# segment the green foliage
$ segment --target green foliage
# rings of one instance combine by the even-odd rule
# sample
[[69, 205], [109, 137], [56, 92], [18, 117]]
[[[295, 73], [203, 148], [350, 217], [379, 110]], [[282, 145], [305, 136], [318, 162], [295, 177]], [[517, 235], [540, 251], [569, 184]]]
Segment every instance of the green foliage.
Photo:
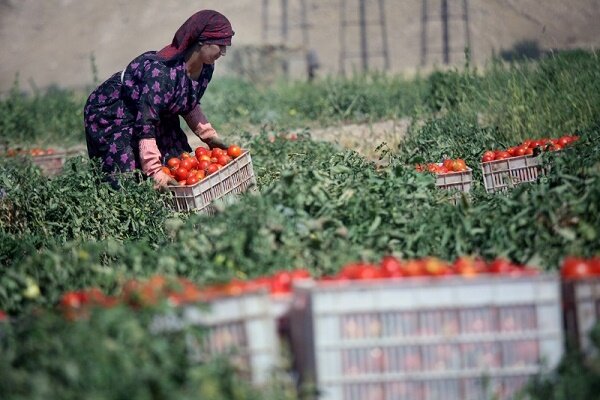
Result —
[[52, 87], [44, 92], [37, 91], [32, 95], [27, 95], [21, 92], [17, 80], [8, 95], [0, 101], [0, 146], [19, 146], [40, 147], [50, 145], [64, 147], [83, 142], [84, 138], [83, 113], [83, 101], [72, 91]]
[[98, 164], [80, 156], [67, 161], [62, 174], [53, 179], [49, 179], [41, 174], [40, 170], [25, 159], [0, 159], [0, 185], [6, 194], [0, 201], [0, 226], [5, 232], [17, 235], [32, 235], [62, 242], [76, 239], [81, 240], [90, 240], [110, 238], [121, 240], [139, 238], [143, 237], [155, 242], [162, 238], [162, 225], [167, 215], [163, 196], [153, 189], [150, 182], [138, 183], [134, 178], [125, 178], [121, 179], [122, 190], [115, 190], [107, 184]]
[[0, 398], [8, 400], [33, 399], [155, 399], [230, 399], [247, 400], [265, 398], [236, 375], [230, 364], [221, 359], [202, 364], [192, 363], [188, 357], [187, 343], [191, 337], [201, 341], [203, 332], [191, 329], [167, 334], [154, 334], [148, 327], [157, 310], [134, 310], [124, 307], [94, 310], [88, 319], [69, 322], [60, 315], [49, 311], [33, 316], [24, 317], [14, 324], [0, 323]]

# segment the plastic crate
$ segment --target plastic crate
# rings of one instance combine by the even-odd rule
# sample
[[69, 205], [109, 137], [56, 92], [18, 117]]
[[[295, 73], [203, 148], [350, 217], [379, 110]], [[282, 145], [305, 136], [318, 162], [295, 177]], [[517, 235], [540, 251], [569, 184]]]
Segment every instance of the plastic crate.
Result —
[[567, 342], [588, 356], [593, 356], [598, 351], [593, 346], [589, 337], [590, 330], [600, 321], [600, 277], [589, 277], [589, 278], [573, 280], [564, 280], [562, 285], [563, 291], [564, 315], [564, 320]]
[[498, 277], [484, 276], [468, 279], [453, 277], [435, 279], [419, 278], [342, 283], [330, 282], [302, 282], [295, 285], [291, 322], [293, 348], [302, 384], [315, 385], [324, 400], [394, 399], [427, 400], [480, 399], [495, 395], [502, 399], [509, 398], [543, 368], [556, 366], [563, 354], [563, 339], [559, 281], [555, 274], [523, 277]]
[[453, 204], [456, 204], [460, 200], [464, 193], [469, 193], [472, 185], [472, 169], [468, 167], [467, 171], [459, 172], [451, 172], [444, 174], [440, 174], [436, 175], [436, 181], [435, 186], [440, 189], [457, 192], [452, 197]]
[[499, 160], [492, 161], [480, 164], [483, 172], [483, 179], [485, 188], [488, 193], [493, 193], [507, 190], [515, 186], [523, 183], [534, 182], [538, 177], [541, 171], [539, 157], [531, 155], [525, 155]]
[[234, 195], [240, 194], [246, 191], [257, 191], [256, 180], [249, 151], [245, 150], [241, 155], [219, 170], [203, 179], [195, 185], [189, 186], [168, 186], [173, 195], [171, 204], [173, 209], [177, 211], [199, 211], [214, 215], [216, 209], [214, 202], [218, 200], [222, 202], [227, 202], [232, 200]]
[[76, 149], [77, 150], [58, 151], [53, 154], [42, 155], [38, 156], [28, 156], [31, 160], [33, 164], [39, 167], [44, 175], [49, 177], [53, 177], [57, 175], [61, 172], [64, 165], [67, 159], [76, 156], [84, 154], [82, 150]]
[[260, 385], [268, 383], [274, 369], [279, 361], [279, 345], [274, 314], [269, 295], [263, 292], [256, 292], [233, 297], [218, 298], [205, 304], [191, 305], [173, 309], [170, 313], [156, 316], [150, 327], [151, 332], [157, 334], [180, 331], [186, 328], [197, 328], [204, 331], [199, 342], [196, 335], [189, 335], [187, 340], [190, 359], [195, 362], [203, 362], [217, 355], [225, 355], [238, 369], [243, 377], [255, 384]]

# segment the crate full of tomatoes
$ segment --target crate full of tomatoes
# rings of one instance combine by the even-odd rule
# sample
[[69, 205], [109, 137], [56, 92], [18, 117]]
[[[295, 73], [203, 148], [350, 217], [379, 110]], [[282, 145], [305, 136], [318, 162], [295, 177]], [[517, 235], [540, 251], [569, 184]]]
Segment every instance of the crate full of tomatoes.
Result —
[[591, 330], [600, 322], [600, 257], [589, 258], [573, 257], [565, 257], [561, 269], [564, 310], [564, 320], [568, 345], [579, 350], [588, 356], [592, 356], [595, 350], [590, 337]]
[[422, 400], [431, 399], [453, 400], [493, 398], [508, 399], [544, 368], [554, 368], [563, 355], [563, 339], [560, 296], [560, 283], [557, 275], [540, 273], [533, 269], [520, 267], [501, 259], [486, 263], [468, 258], [457, 259], [451, 266], [435, 258], [403, 261], [387, 256], [379, 265], [349, 264], [338, 275], [321, 281], [302, 281], [294, 286], [294, 300], [290, 314], [293, 347], [302, 383], [316, 385], [325, 400], [400, 399]]
[[77, 149], [65, 150], [56, 150], [52, 148], [33, 148], [29, 150], [15, 149], [9, 149], [4, 153], [4, 157], [29, 157], [32, 163], [40, 168], [42, 172], [45, 176], [52, 177], [58, 175], [61, 171], [67, 159], [71, 157], [83, 154], [81, 150]]
[[272, 309], [269, 293], [258, 286], [241, 291], [236, 283], [200, 287], [185, 278], [156, 275], [145, 280], [132, 279], [125, 282], [116, 296], [105, 295], [99, 288], [90, 288], [63, 293], [59, 306], [66, 320], [86, 320], [92, 313], [117, 306], [127, 306], [139, 311], [150, 311], [154, 313], [148, 328], [153, 335], [169, 335], [179, 332], [186, 335], [187, 350], [190, 362], [201, 363], [216, 357], [225, 356], [236, 368], [241, 377], [255, 384], [260, 385], [268, 383], [272, 372], [279, 361], [279, 350], [277, 337], [275, 313]]
[[514, 146], [505, 150], [485, 151], [482, 157], [481, 167], [483, 174], [484, 185], [488, 193], [493, 193], [507, 190], [519, 184], [536, 181], [541, 172], [540, 165], [540, 161], [537, 155], [542, 151], [558, 151], [578, 140], [578, 136], [565, 135], [559, 138], [532, 140], [526, 140], [518, 146]]
[[232, 145], [226, 150], [215, 148], [211, 150], [203, 147], [196, 148], [194, 154], [183, 153], [180, 157], [174, 157], [167, 160], [167, 165], [163, 167], [163, 171], [178, 181], [178, 186], [169, 185], [169, 189], [172, 193], [172, 207], [177, 211], [199, 211], [211, 214], [216, 210], [214, 202], [219, 201], [223, 202], [232, 200], [234, 196], [250, 190], [256, 190], [256, 179], [253, 168], [251, 156], [249, 150], [242, 150], [238, 145]]
[[420, 164], [416, 166], [417, 171], [422, 172], [426, 171], [434, 174], [436, 178], [435, 186], [440, 189], [466, 193], [470, 192], [472, 184], [472, 169], [468, 167], [463, 159], [446, 159], [441, 163], [429, 163], [425, 165]]

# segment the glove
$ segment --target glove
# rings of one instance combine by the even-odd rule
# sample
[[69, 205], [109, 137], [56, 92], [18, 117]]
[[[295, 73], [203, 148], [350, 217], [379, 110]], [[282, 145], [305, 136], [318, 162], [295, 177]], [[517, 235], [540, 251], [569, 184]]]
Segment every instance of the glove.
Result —
[[161, 154], [156, 144], [156, 140], [152, 138], [140, 140], [139, 145], [140, 160], [142, 169], [145, 175], [152, 177], [155, 183], [155, 188], [164, 187], [167, 185], [178, 185], [177, 181], [162, 171], [162, 166], [160, 162], [160, 156]]
[[152, 177], [155, 183], [154, 186], [155, 189], [164, 189], [168, 186], [166, 185], [175, 186], [179, 186], [179, 183], [172, 177], [168, 175], [164, 172], [161, 170], [153, 175]]
[[205, 140], [204, 141], [209, 147], [211, 149], [216, 148], [220, 148], [226, 150], [227, 150], [229, 146], [223, 142], [220, 138], [216, 137], [212, 137]]

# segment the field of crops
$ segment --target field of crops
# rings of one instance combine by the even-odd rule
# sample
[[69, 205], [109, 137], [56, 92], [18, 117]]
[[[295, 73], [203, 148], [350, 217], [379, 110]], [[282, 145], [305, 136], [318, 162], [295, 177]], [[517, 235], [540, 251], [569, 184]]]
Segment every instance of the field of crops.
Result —
[[[220, 132], [251, 152], [259, 193], [246, 195], [212, 215], [172, 212], [167, 206], [170, 196], [133, 176], [123, 180], [119, 191], [106, 184], [97, 165], [86, 157], [70, 157], [61, 173], [49, 180], [27, 157], [1, 157], [0, 166], [0, 399], [192, 399], [294, 399], [303, 397], [295, 388], [286, 351], [268, 384], [252, 387], [228, 357], [193, 363], [187, 356], [189, 335], [203, 332], [151, 333], [152, 317], [172, 307], [173, 301], [160, 301], [167, 279], [182, 279], [192, 287], [219, 286], [230, 295], [238, 293], [230, 284], [302, 269], [316, 278], [335, 276], [348, 263], [378, 264], [385, 255], [408, 261], [432, 257], [450, 263], [468, 256], [490, 261], [499, 259], [556, 272], [567, 257], [593, 258], [600, 256], [600, 54], [577, 51], [552, 56], [539, 62], [508, 65], [493, 63], [483, 70], [465, 69], [436, 73], [411, 80], [380, 75], [326, 80], [319, 84], [283, 84], [266, 88], [228, 79], [213, 82], [203, 105]], [[20, 94], [18, 84], [0, 103], [0, 140], [6, 149], [64, 148], [83, 143], [83, 95], [56, 89], [28, 96]], [[557, 152], [544, 152], [540, 157], [546, 172], [532, 183], [519, 185], [503, 193], [486, 193], [480, 163], [485, 151], [508, 149], [530, 139], [559, 138], [567, 134], [579, 139]], [[557, 369], [545, 372], [529, 382], [524, 399], [597, 399], [600, 392], [600, 360], [569, 351]], [[364, 138], [364, 147], [379, 153], [381, 160], [367, 159], [358, 152], [311, 138], [311, 129], [351, 122], [367, 122], [408, 117], [413, 121], [405, 140], [396, 148]], [[453, 193], [435, 188], [436, 175], [416, 170], [415, 165], [441, 162], [445, 159], [462, 159], [473, 171], [470, 193], [453, 202]], [[100, 298], [97, 305], [75, 315], [65, 311], [79, 308], [66, 294], [92, 288]], [[289, 136], [290, 129], [305, 128], [305, 133]], [[600, 346], [600, 329], [596, 327], [594, 341]], [[147, 282], [162, 282], [156, 288]]]

